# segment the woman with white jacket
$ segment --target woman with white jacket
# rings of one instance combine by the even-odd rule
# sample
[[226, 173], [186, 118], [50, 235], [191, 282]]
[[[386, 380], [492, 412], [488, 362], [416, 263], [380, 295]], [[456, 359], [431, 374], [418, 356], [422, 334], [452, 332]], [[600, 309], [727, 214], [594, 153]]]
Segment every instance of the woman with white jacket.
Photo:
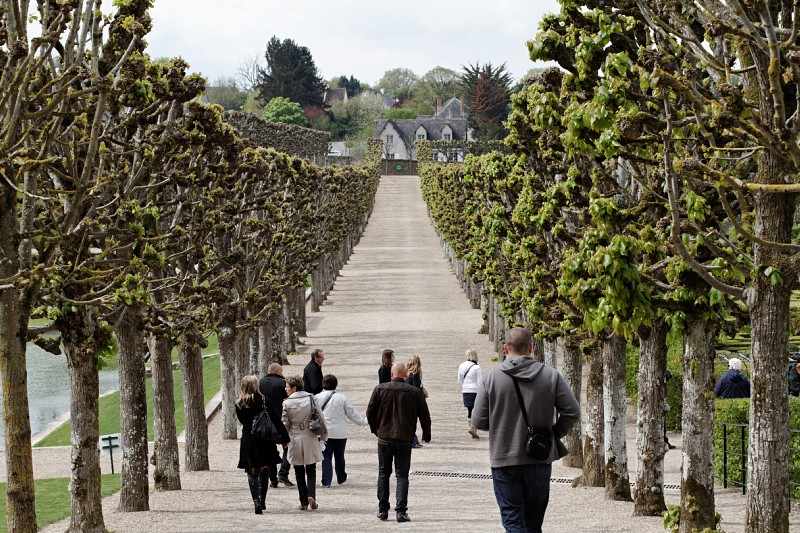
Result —
[[471, 349], [465, 351], [466, 360], [458, 367], [458, 380], [462, 393], [463, 403], [468, 411], [468, 428], [467, 430], [474, 439], [479, 438], [478, 432], [471, 422], [471, 416], [478, 390], [478, 385], [483, 379], [481, 368], [477, 363], [478, 359], [477, 352]]
[[328, 439], [323, 452], [321, 485], [330, 489], [332, 481], [332, 457], [335, 456], [337, 484], [342, 485], [347, 484], [347, 477], [344, 454], [347, 440], [349, 436], [348, 419], [358, 425], [364, 427], [368, 425], [367, 419], [358, 412], [347, 397], [335, 390], [338, 385], [338, 379], [333, 375], [325, 375], [322, 382], [323, 390], [315, 396], [316, 403], [322, 409], [328, 431]]
[[294, 467], [300, 502], [300, 510], [318, 509], [315, 490], [316, 484], [316, 463], [322, 459], [319, 439], [327, 440], [327, 430], [318, 436], [309, 429], [308, 424], [312, 410], [316, 410], [320, 417], [324, 419], [319, 405], [313, 402], [313, 394], [303, 391], [303, 380], [301, 376], [295, 375], [286, 379], [286, 385], [285, 389], [288, 397], [283, 401], [282, 420], [289, 435], [289, 442], [287, 452], [287, 459]]

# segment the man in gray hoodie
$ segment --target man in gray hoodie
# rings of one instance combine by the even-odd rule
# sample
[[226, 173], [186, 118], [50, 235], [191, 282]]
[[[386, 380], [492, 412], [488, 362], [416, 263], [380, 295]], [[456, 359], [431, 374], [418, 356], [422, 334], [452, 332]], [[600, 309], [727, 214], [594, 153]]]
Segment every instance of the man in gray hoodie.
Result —
[[[567, 454], [567, 449], [560, 440], [580, 420], [580, 406], [563, 378], [556, 369], [531, 359], [533, 346], [531, 332], [522, 328], [512, 328], [506, 334], [503, 348], [507, 358], [502, 364], [485, 376], [479, 387], [472, 415], [473, 424], [477, 429], [489, 431], [490, 456], [494, 490], [505, 532], [540, 532], [549, 498], [551, 463]], [[527, 429], [515, 386], [515, 378], [526, 410], [529, 425], [550, 429], [551, 448], [548, 457], [538, 461], [526, 454]]]

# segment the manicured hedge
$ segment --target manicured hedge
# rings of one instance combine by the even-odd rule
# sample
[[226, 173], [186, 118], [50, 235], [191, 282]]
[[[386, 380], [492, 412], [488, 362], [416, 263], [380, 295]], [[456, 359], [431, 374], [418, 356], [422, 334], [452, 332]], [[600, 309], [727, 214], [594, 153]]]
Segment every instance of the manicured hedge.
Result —
[[241, 137], [248, 139], [256, 146], [273, 148], [277, 151], [308, 159], [327, 154], [331, 137], [330, 133], [289, 124], [267, 122], [252, 114], [238, 111], [229, 111], [224, 113], [224, 120], [233, 126]]

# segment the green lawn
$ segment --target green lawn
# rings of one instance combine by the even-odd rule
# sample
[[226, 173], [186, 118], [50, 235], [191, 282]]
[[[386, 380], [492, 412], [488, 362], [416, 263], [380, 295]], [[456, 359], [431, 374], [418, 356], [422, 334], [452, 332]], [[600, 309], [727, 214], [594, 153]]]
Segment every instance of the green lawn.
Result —
[[[37, 524], [40, 529], [48, 525], [70, 516], [70, 498], [68, 488], [69, 478], [35, 479], [35, 493]], [[103, 497], [110, 495], [119, 490], [120, 486], [120, 474], [102, 474], [101, 479], [101, 492]], [[2, 497], [0, 501], [0, 533], [6, 533], [6, 498]], [[0, 483], [0, 494], [5, 494], [6, 488], [6, 483]]]
[[[100, 435], [120, 433], [120, 405], [119, 390], [100, 399]], [[209, 401], [220, 389], [220, 371], [219, 356], [214, 356], [203, 361], [204, 394], [205, 402]], [[180, 370], [176, 370], [173, 374], [173, 381], [175, 392], [175, 413], [177, 432], [182, 432], [185, 426], [182, 376]], [[35, 447], [54, 446], [70, 446], [70, 439], [71, 423], [67, 421], [37, 443]], [[148, 440], [153, 440], [153, 405], [152, 378], [147, 378], [148, 420]]]

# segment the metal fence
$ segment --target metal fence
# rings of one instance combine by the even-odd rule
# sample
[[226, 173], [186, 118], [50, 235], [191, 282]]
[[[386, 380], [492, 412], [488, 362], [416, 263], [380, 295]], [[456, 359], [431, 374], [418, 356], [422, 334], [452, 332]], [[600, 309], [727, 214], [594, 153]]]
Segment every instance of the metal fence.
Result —
[[[741, 487], [742, 494], [746, 494], [747, 466], [747, 456], [749, 432], [749, 424], [714, 422], [721, 434], [721, 448], [718, 444], [715, 454], [714, 468], [716, 477], [722, 481], [724, 487]], [[800, 429], [790, 429], [788, 466], [789, 474], [789, 496], [791, 501], [800, 502]], [[715, 440], [719, 443], [719, 434]]]

